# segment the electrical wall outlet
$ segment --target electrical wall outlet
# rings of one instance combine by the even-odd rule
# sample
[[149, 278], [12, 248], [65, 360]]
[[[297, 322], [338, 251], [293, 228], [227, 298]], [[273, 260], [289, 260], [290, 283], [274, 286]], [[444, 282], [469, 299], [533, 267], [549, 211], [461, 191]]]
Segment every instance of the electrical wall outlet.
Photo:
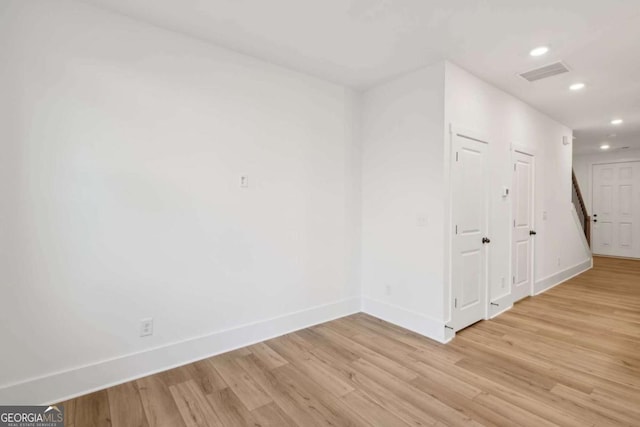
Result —
[[151, 318], [145, 318], [140, 320], [140, 337], [150, 336], [153, 335], [153, 319]]

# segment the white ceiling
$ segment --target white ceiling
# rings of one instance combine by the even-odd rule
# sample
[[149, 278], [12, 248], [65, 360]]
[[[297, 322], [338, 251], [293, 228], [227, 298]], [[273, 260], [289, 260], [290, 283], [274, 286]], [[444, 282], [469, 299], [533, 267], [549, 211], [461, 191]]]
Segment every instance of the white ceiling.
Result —
[[[576, 130], [575, 151], [580, 152], [597, 151], [600, 143], [607, 139], [614, 148], [622, 146], [640, 147], [640, 0], [305, 0], [82, 0], [96, 5], [278, 64], [350, 86], [364, 88], [402, 73], [446, 58], [527, 102], [552, 117]], [[529, 84], [515, 74], [562, 59], [572, 72]], [[540, 45], [551, 46], [550, 54], [535, 59], [527, 54], [530, 49]], [[568, 85], [578, 81], [586, 82], [587, 88], [579, 92], [569, 92]], [[622, 117], [626, 123], [615, 127], [608, 123], [614, 117]]]

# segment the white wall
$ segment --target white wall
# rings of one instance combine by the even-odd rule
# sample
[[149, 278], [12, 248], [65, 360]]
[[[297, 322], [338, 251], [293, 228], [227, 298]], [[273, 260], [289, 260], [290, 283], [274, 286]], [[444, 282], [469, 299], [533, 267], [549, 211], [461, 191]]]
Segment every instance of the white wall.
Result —
[[362, 207], [363, 211], [362, 234], [362, 274], [364, 311], [438, 339], [444, 332], [442, 303], [443, 295], [443, 221], [445, 190], [443, 183], [444, 81], [444, 63], [407, 74], [367, 91], [363, 95], [363, 157]]
[[364, 311], [441, 341], [451, 338], [444, 327], [451, 315], [449, 253], [450, 231], [449, 168], [450, 144], [449, 125], [474, 131], [488, 138], [491, 175], [490, 202], [490, 300], [497, 303], [487, 315], [494, 315], [512, 305], [510, 264], [512, 210], [510, 198], [502, 198], [502, 188], [512, 186], [512, 145], [525, 148], [536, 155], [535, 198], [536, 242], [535, 291], [540, 292], [590, 266], [591, 258], [573, 216], [571, 200], [571, 146], [562, 145], [563, 136], [571, 138], [571, 130], [542, 114], [516, 98], [497, 89], [451, 63], [444, 62], [408, 74], [366, 91], [363, 96], [362, 273]]
[[[493, 170], [491, 288], [492, 300], [508, 299], [500, 278], [509, 277], [508, 257], [510, 205], [499, 197], [500, 186], [511, 184], [509, 145], [515, 143], [535, 148], [538, 158], [536, 187], [538, 234], [536, 275], [543, 287], [588, 258], [573, 229], [570, 208], [570, 149], [559, 142], [570, 130], [451, 64], [442, 63], [410, 73], [358, 95], [348, 89], [81, 4], [69, 2], [2, 0], [0, 7], [0, 263], [0, 343], [0, 403], [37, 403], [56, 400], [360, 310], [361, 293], [365, 311], [442, 341], [449, 314], [449, 272], [446, 265], [448, 219], [448, 122], [490, 135]], [[138, 338], [138, 321], [148, 316], [155, 318], [155, 334], [148, 338]], [[250, 188], [239, 189], [239, 176], [249, 174]]]
[[[590, 262], [590, 256], [580, 239], [579, 230], [573, 220], [571, 198], [571, 146], [562, 145], [562, 137], [567, 136], [571, 141], [572, 130], [537, 111], [518, 99], [484, 82], [454, 64], [446, 63], [445, 122], [485, 135], [489, 140], [489, 159], [491, 171], [490, 207], [491, 211], [490, 232], [491, 241], [490, 254], [490, 300], [499, 303], [500, 307], [493, 307], [494, 313], [511, 304], [510, 293], [511, 265], [506, 260], [510, 259], [511, 231], [511, 201], [501, 196], [502, 186], [512, 187], [511, 144], [526, 147], [536, 155], [535, 188], [535, 226], [538, 233], [535, 239], [535, 278], [538, 292], [544, 289], [556, 278], [561, 279], [564, 271], [571, 272], [573, 267]], [[450, 316], [449, 310], [450, 304], [447, 294], [445, 302], [446, 318]], [[447, 152], [450, 152], [450, 143], [447, 137]]]
[[[293, 312], [298, 320], [249, 335], [235, 334], [232, 343], [214, 341], [183, 357], [177, 349], [149, 353], [127, 374], [115, 372], [71, 388], [62, 376], [57, 393], [78, 393], [103, 381], [125, 380], [117, 375], [137, 375], [210, 354], [211, 350], [240, 345], [311, 323], [359, 310], [359, 253], [360, 195], [357, 96], [348, 89], [74, 2], [3, 0], [0, 6], [0, 114], [0, 281], [2, 288], [0, 302], [0, 399], [2, 403], [51, 398], [44, 391], [40, 394], [5, 386], [105, 361], [111, 363], [121, 357], [239, 327], [250, 328], [260, 322]], [[150, 316], [155, 320], [155, 335], [143, 339], [138, 336], [139, 319]], [[250, 188], [239, 189], [239, 175], [249, 174]], [[169, 359], [150, 364], [158, 354]]]
[[613, 162], [640, 161], [640, 149], [630, 149], [626, 150], [616, 150], [608, 152], [604, 152], [585, 154], [574, 154], [573, 159], [573, 166], [589, 215], [593, 215], [592, 198], [592, 170], [593, 164]]

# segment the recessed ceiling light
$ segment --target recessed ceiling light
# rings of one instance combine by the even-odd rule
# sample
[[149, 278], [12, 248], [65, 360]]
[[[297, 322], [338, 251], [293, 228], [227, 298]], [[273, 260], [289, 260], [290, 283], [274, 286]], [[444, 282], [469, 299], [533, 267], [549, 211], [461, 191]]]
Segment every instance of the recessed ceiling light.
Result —
[[573, 91], [577, 91], [582, 89], [586, 86], [585, 85], [584, 83], [575, 83], [570, 86], [569, 89]]
[[623, 122], [623, 120], [621, 119], [613, 119], [611, 122], [611, 124], [616, 125], [622, 124]]
[[610, 145], [608, 144], [602, 144], [600, 147], [600, 149], [604, 150], [608, 150], [610, 147]]
[[541, 47], [537, 47], [530, 51], [530, 55], [535, 57], [540, 56], [546, 54], [549, 50], [550, 49], [546, 46], [539, 46]]

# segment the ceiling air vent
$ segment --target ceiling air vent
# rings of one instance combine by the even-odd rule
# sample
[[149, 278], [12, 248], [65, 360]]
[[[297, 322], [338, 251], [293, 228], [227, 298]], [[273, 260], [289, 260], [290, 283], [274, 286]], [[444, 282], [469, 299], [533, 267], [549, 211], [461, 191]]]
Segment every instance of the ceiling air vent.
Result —
[[561, 62], [557, 62], [552, 64], [539, 68], [532, 70], [519, 74], [521, 77], [530, 82], [536, 81], [550, 77], [568, 72], [569, 70], [567, 66]]

